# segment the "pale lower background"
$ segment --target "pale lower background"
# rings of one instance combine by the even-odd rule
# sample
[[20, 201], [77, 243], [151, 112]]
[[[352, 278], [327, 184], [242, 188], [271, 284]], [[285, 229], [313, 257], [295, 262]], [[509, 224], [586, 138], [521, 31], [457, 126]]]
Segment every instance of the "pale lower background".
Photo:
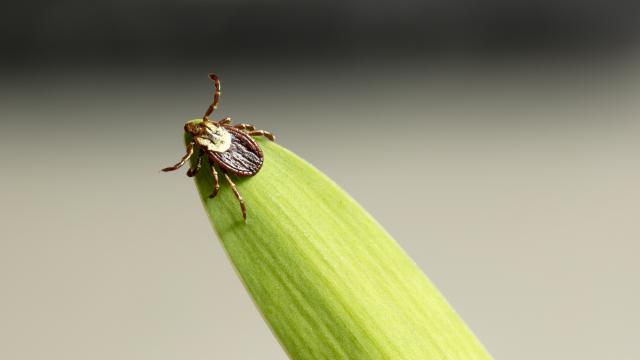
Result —
[[[333, 178], [378, 219], [434, 282], [497, 359], [639, 360], [640, 288], [640, 121], [639, 70], [635, 63], [532, 64], [489, 65], [388, 63], [364, 64], [355, 61], [347, 65], [281, 66], [271, 63], [216, 67], [224, 82], [220, 113], [277, 133], [280, 143], [296, 152]], [[216, 63], [185, 68], [81, 69], [34, 70], [27, 76], [6, 76], [1, 86], [0, 179], [0, 358], [9, 360], [152, 359], [281, 359], [286, 358], [242, 287], [208, 223], [191, 180], [181, 173], [161, 174], [158, 170], [182, 156], [181, 128], [184, 121], [202, 115], [213, 93], [205, 75]]]

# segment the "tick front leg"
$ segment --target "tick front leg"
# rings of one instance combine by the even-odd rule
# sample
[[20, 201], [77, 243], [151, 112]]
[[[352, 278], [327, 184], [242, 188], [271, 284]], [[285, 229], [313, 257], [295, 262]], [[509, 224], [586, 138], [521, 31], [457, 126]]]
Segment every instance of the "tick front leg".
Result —
[[187, 145], [187, 151], [186, 153], [178, 163], [173, 166], [162, 169], [163, 172], [173, 171], [178, 169], [183, 166], [188, 159], [193, 155], [194, 149], [194, 143], [192, 142]]
[[247, 216], [246, 215], [246, 210], [244, 201], [238, 190], [236, 186], [227, 174], [227, 173], [223, 172], [224, 175], [227, 181], [231, 187], [234, 193], [240, 204], [241, 209], [244, 222], [246, 223]]
[[232, 121], [231, 117], [225, 117], [225, 118], [218, 121], [218, 124], [221, 125], [227, 125], [231, 123]]
[[252, 131], [248, 132], [249, 135], [254, 136], [263, 136], [272, 141], [275, 141], [275, 136], [271, 133], [267, 131], [263, 130], [254, 130], [256, 131]]
[[200, 170], [202, 166], [203, 155], [203, 151], [199, 151], [197, 161], [194, 167], [190, 168], [187, 172], [187, 176], [192, 177], [196, 175]]
[[251, 124], [241, 123], [242, 124], [237, 124], [232, 127], [242, 130], [251, 131], [255, 130], [255, 126]]
[[214, 181], [213, 187], [213, 191], [212, 192], [209, 196], [210, 199], [214, 198], [217, 194], [219, 190], [219, 181], [218, 174], [214, 166], [212, 165], [211, 164], [210, 171]]
[[220, 82], [218, 78], [215, 74], [209, 74], [209, 78], [213, 81], [214, 81], [215, 91], [213, 100], [211, 104], [205, 113], [203, 117], [203, 120], [208, 120], [208, 116], [216, 110], [219, 103], [219, 101], [221, 93], [221, 89]]

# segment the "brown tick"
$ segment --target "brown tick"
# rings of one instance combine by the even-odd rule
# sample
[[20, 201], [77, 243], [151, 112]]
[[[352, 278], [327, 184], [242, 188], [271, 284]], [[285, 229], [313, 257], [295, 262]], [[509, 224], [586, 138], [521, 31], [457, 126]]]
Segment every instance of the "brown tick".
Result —
[[203, 157], [207, 156], [210, 166], [210, 171], [213, 177], [213, 191], [209, 198], [213, 198], [217, 195], [219, 188], [218, 174], [215, 168], [217, 164], [239, 202], [244, 220], [246, 223], [246, 209], [244, 201], [236, 186], [229, 176], [228, 173], [241, 177], [248, 177], [256, 175], [261, 168], [264, 160], [263, 152], [252, 136], [263, 136], [272, 141], [276, 140], [274, 135], [267, 131], [255, 129], [253, 125], [243, 123], [232, 125], [230, 116], [214, 122], [208, 118], [217, 108], [221, 93], [220, 81], [216, 75], [208, 74], [215, 85], [215, 92], [213, 101], [205, 113], [201, 123], [187, 122], [184, 126], [184, 130], [191, 135], [192, 139], [187, 146], [187, 152], [178, 163], [173, 166], [161, 169], [165, 172], [177, 170], [185, 164], [197, 150], [197, 160], [195, 165], [187, 171], [187, 176], [193, 177], [201, 170]]

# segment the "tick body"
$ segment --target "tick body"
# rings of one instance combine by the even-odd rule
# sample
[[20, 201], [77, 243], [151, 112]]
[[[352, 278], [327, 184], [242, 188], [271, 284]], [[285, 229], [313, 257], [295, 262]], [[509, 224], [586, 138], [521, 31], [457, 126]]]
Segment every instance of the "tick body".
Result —
[[243, 219], [246, 223], [246, 207], [243, 199], [229, 174], [241, 177], [248, 177], [256, 175], [260, 170], [264, 161], [264, 154], [252, 136], [263, 136], [272, 141], [276, 140], [274, 135], [267, 131], [261, 130], [255, 130], [255, 126], [248, 124], [232, 124], [229, 117], [216, 121], [210, 120], [209, 117], [217, 108], [221, 94], [220, 83], [216, 75], [210, 73], [209, 78], [215, 82], [215, 92], [213, 101], [205, 113], [201, 123], [187, 122], [184, 126], [184, 130], [191, 135], [192, 140], [187, 146], [187, 152], [177, 164], [161, 170], [166, 172], [180, 169], [196, 152], [197, 160], [194, 166], [187, 171], [187, 176], [191, 177], [196, 175], [202, 168], [202, 162], [204, 155], [208, 158], [210, 166], [209, 170], [213, 177], [213, 191], [209, 198], [213, 198], [217, 195], [219, 188], [219, 177], [215, 166], [219, 168], [240, 203]]

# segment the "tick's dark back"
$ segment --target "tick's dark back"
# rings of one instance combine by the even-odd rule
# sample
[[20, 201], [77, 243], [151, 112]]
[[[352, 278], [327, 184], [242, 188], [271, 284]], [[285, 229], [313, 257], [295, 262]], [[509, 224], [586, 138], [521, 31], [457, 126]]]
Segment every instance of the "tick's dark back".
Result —
[[215, 160], [216, 164], [225, 171], [240, 176], [252, 176], [256, 174], [262, 166], [264, 159], [263, 153], [255, 140], [248, 135], [237, 129], [226, 125], [225, 129], [229, 131], [232, 139], [230, 148], [224, 152], [213, 152], [209, 153], [209, 157]]

